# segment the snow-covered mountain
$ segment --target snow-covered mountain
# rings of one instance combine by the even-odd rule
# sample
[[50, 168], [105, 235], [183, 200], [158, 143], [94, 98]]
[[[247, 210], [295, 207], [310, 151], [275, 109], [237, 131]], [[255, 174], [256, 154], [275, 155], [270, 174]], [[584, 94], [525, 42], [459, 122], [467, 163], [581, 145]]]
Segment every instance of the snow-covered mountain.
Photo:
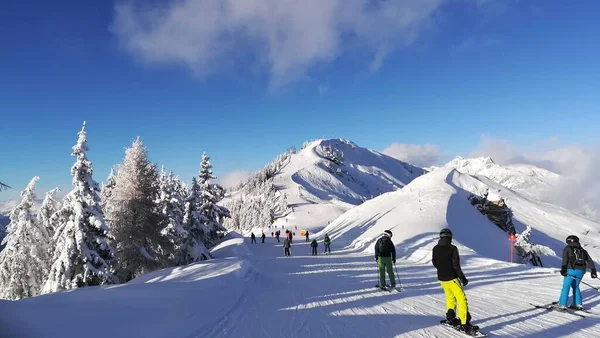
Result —
[[277, 190], [286, 195], [290, 213], [276, 221], [274, 225], [292, 228], [296, 226], [300, 229], [310, 229], [327, 225], [332, 220], [351, 208], [384, 193], [400, 189], [425, 172], [424, 170], [375, 151], [360, 147], [350, 141], [342, 139], [319, 139], [305, 144], [299, 152], [290, 155], [283, 167], [274, 177], [273, 182]]
[[[485, 176], [497, 183], [514, 190], [526, 192], [527, 193], [534, 189], [534, 193], [541, 192], [557, 185], [561, 177], [557, 174], [548, 170], [527, 164], [499, 165], [494, 162], [492, 158], [488, 157], [470, 158], [463, 158], [459, 156], [443, 166], [446, 168], [452, 168], [456, 169], [460, 172], [476, 176]], [[536, 197], [540, 197], [538, 193]]]
[[600, 224], [558, 206], [538, 201], [516, 191], [507, 188], [483, 176], [476, 177], [448, 168], [439, 168], [416, 179], [401, 190], [385, 194], [352, 209], [334, 221], [319, 234], [328, 233], [333, 240], [357, 249], [372, 251], [372, 245], [384, 230], [389, 229], [394, 233], [393, 240], [406, 256], [418, 259], [428, 259], [431, 248], [435, 245], [438, 233], [442, 228], [449, 227], [455, 232], [455, 237], [465, 250], [474, 252], [482, 256], [499, 260], [507, 260], [509, 256], [507, 235], [473, 207], [467, 199], [472, 192], [480, 196], [487, 192], [504, 200], [513, 213], [512, 219], [518, 232], [523, 232], [529, 225], [532, 229], [531, 242], [549, 247], [557, 253], [552, 257], [543, 258], [545, 263], [557, 264], [564, 246], [564, 239], [571, 234], [579, 236], [584, 247], [589, 250], [593, 257], [600, 257]]

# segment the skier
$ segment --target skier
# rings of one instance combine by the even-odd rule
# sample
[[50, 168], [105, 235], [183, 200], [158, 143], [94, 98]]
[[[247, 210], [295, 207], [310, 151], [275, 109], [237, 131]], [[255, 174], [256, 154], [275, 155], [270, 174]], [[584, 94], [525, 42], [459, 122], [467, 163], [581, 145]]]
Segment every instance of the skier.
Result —
[[377, 261], [379, 269], [379, 281], [380, 279], [379, 287], [385, 291], [385, 279], [386, 269], [389, 276], [391, 287], [395, 287], [396, 283], [395, 276], [393, 270], [392, 264], [395, 264], [396, 258], [396, 250], [394, 245], [392, 241], [391, 242], [392, 232], [389, 230], [385, 230], [382, 237], [378, 239], [375, 245], [375, 260]]
[[[432, 262], [436, 269], [438, 278], [446, 296], [446, 322], [460, 330], [470, 334], [477, 331], [478, 327], [470, 325], [471, 316], [468, 310], [468, 305], [466, 296], [462, 287], [467, 285], [468, 281], [462, 271], [460, 264], [460, 258], [457, 247], [451, 244], [453, 235], [450, 229], [446, 228], [440, 231], [438, 244], [433, 249]], [[456, 307], [458, 304], [458, 315], [459, 319], [456, 318]]]
[[289, 237], [290, 245], [293, 241], [293, 235], [291, 231], [288, 233], [288, 239]]
[[262, 243], [265, 243], [265, 240], [266, 236], [264, 232], [263, 231], [261, 238]]
[[290, 250], [291, 245], [291, 241], [287, 236], [283, 243], [284, 250], [284, 254], [285, 256], [289, 256], [291, 255]]
[[279, 235], [280, 237], [280, 232], [279, 230], [275, 232], [275, 236], [278, 242], [280, 242]]
[[254, 243], [256, 243], [256, 237], [252, 231], [251, 233], [251, 244]]
[[578, 236], [571, 235], [566, 238], [567, 246], [564, 247], [562, 258], [561, 274], [564, 278], [563, 284], [557, 308], [557, 309], [565, 312], [569, 294], [569, 289], [573, 288], [573, 303], [568, 307], [578, 310], [583, 310], [582, 300], [579, 285], [589, 265], [591, 272], [591, 278], [597, 278], [594, 262], [586, 250], [581, 247]]
[[331, 241], [328, 235], [329, 234], [325, 234], [324, 241], [325, 250], [324, 253], [331, 253], [330, 246]]
[[318, 243], [316, 239], [313, 239], [313, 240], [311, 244], [312, 250], [312, 255], [316, 256], [317, 255], [317, 251]]
[[305, 234], [306, 240], [306, 242], [309, 242], [309, 233], [307, 230]]

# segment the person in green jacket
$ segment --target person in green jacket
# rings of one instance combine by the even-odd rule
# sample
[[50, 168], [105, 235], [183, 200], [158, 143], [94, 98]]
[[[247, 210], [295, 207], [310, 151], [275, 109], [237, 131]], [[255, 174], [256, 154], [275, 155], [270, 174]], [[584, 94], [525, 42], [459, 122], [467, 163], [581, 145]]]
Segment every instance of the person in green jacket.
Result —
[[325, 249], [324, 253], [331, 253], [331, 251], [330, 247], [331, 241], [327, 233], [326, 235], [325, 233], [324, 242]]
[[316, 256], [317, 255], [317, 251], [318, 243], [316, 239], [313, 239], [313, 240], [311, 244], [312, 250], [312, 255]]

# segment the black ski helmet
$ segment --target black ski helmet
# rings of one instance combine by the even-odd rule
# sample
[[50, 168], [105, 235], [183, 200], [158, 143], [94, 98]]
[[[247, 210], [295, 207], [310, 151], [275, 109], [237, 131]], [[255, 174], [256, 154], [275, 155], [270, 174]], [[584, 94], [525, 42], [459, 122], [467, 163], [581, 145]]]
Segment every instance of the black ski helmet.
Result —
[[571, 235], [566, 238], [566, 242], [567, 244], [572, 243], [579, 243], [579, 239], [578, 237], [574, 235]]
[[449, 228], [445, 228], [441, 230], [439, 234], [440, 238], [444, 238], [446, 237], [452, 239], [453, 235], [451, 230]]
[[392, 236], [392, 232], [389, 230], [385, 230], [384, 233], [388, 234], [391, 238]]

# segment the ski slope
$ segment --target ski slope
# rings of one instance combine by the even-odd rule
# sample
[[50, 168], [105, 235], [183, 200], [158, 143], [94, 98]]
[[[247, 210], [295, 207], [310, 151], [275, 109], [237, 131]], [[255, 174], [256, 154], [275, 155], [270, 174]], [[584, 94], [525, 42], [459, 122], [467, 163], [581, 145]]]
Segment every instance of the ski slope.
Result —
[[[293, 210], [288, 216], [277, 220], [276, 225], [289, 228], [296, 225], [300, 229], [321, 229], [346, 211], [366, 200], [371, 199], [384, 193], [400, 189], [426, 171], [375, 151], [357, 146], [353, 142], [342, 139], [320, 139], [308, 143], [306, 147], [293, 155], [285, 166], [274, 178], [274, 183], [278, 190], [287, 195], [289, 208]], [[341, 165], [337, 165], [328, 159], [325, 150], [328, 146], [342, 153], [344, 158]], [[340, 168], [341, 174], [333, 173], [328, 169], [327, 164], [334, 168]]]
[[[166, 338], [263, 337], [465, 337], [459, 333], [438, 324], [445, 311], [445, 299], [432, 265], [405, 259], [398, 260], [397, 268], [404, 291], [389, 293], [377, 290], [372, 286], [377, 283], [376, 266], [371, 255], [353, 250], [340, 250], [337, 241], [333, 242], [331, 255], [310, 256], [309, 243], [295, 242], [292, 246], [292, 257], [285, 258], [280, 244], [270, 237], [265, 244], [249, 244], [249, 239], [234, 237], [213, 250], [216, 259], [183, 267], [162, 270], [143, 276], [124, 285], [105, 287], [92, 287], [14, 302], [0, 301], [0, 321], [3, 337], [74, 338], [84, 336], [88, 338], [123, 337]], [[471, 283], [465, 287], [474, 322], [492, 337], [600, 337], [600, 327], [598, 318], [581, 318], [568, 314], [533, 309], [528, 303], [549, 303], [558, 297], [561, 279], [553, 269], [529, 268], [481, 257], [472, 251], [462, 256], [464, 270]], [[583, 286], [583, 296], [587, 306], [600, 312], [600, 294]]]
[[558, 266], [565, 239], [568, 235], [574, 234], [580, 237], [582, 244], [594, 258], [600, 259], [600, 224], [555, 205], [534, 200], [481, 176], [475, 177], [447, 168], [439, 168], [414, 180], [401, 190], [385, 194], [352, 209], [334, 221], [319, 234], [323, 235], [327, 233], [334, 240], [354, 248], [372, 252], [374, 242], [384, 230], [389, 229], [394, 233], [392, 240], [402, 251], [406, 257], [418, 260], [430, 260], [430, 250], [436, 243], [436, 236], [442, 228], [450, 227], [455, 234], [462, 250], [466, 252], [473, 251], [484, 257], [500, 260], [509, 260], [509, 244], [506, 233], [498, 228], [472, 206], [467, 199], [471, 193], [482, 194], [487, 191], [504, 199], [513, 212], [513, 219], [517, 232], [523, 232], [527, 225], [532, 226], [531, 243], [544, 245], [554, 250], [557, 255], [542, 257], [545, 266]]

